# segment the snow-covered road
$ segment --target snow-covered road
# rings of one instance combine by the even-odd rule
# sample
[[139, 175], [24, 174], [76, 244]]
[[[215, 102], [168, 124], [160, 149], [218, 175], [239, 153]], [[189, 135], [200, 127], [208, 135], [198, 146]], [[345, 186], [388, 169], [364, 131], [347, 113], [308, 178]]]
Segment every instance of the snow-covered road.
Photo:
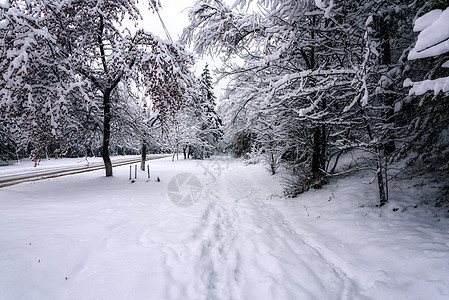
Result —
[[[87, 158], [81, 159], [69, 159], [65, 158], [63, 161], [67, 163], [57, 166], [50, 164], [44, 164], [46, 167], [31, 167], [28, 160], [28, 166], [23, 168], [15, 168], [18, 166], [3, 166], [0, 170], [0, 188], [20, 183], [58, 177], [63, 176], [70, 175], [98, 170], [104, 168], [104, 163], [98, 158], [93, 158], [94, 162], [89, 162]], [[112, 157], [112, 161], [113, 167], [140, 162], [140, 156], [128, 156], [124, 158], [120, 157]], [[169, 156], [171, 155], [156, 154], [152, 155], [147, 155], [147, 161]]]
[[[171, 162], [169, 158], [150, 162], [152, 178], [149, 182], [142, 172], [135, 184], [128, 181], [128, 167], [116, 167], [114, 178], [103, 178], [103, 170], [8, 187], [0, 189], [0, 299], [287, 299], [446, 299], [449, 294], [449, 245], [446, 219], [436, 225], [431, 218], [427, 223], [420, 223], [419, 234], [409, 229], [418, 225], [410, 216], [380, 219], [377, 210], [360, 207], [360, 203], [376, 199], [375, 190], [370, 187], [356, 188], [355, 178], [347, 178], [319, 191], [308, 193], [302, 198], [288, 200], [279, 197], [283, 192], [277, 178], [270, 176], [261, 165], [246, 166], [236, 160], [186, 161]], [[173, 191], [173, 181], [181, 173], [200, 181], [201, 194], [192, 194], [187, 182], [176, 181], [179, 190]], [[189, 194], [192, 198], [188, 205], [179, 205], [169, 194]]]

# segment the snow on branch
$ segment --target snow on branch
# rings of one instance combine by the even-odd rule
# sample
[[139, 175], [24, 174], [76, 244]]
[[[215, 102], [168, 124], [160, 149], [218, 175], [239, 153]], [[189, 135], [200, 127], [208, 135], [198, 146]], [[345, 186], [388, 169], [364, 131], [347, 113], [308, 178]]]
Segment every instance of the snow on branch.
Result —
[[[449, 52], [449, 7], [443, 11], [438, 9], [431, 11], [416, 19], [414, 26], [414, 31], [420, 32], [415, 46], [410, 52], [408, 56], [408, 60], [414, 60], [424, 58], [439, 56]], [[429, 91], [433, 91], [435, 95], [441, 92], [445, 93], [449, 92], [449, 77], [442, 77], [442, 78], [423, 80], [425, 81], [412, 82], [409, 78], [404, 81], [404, 87], [411, 87], [409, 94], [412, 95], [422, 95]], [[447, 62], [442, 65], [442, 67], [446, 67]]]
[[263, 31], [259, 14], [254, 13], [250, 14], [242, 14], [234, 11], [221, 1], [215, 1], [212, 3], [205, 3], [198, 1], [194, 7], [189, 11], [189, 16], [191, 24], [184, 30], [181, 40], [186, 43], [193, 44], [195, 52], [203, 54], [208, 53], [233, 52], [244, 44], [250, 44], [255, 41], [253, 38], [256, 33]]
[[433, 91], [435, 95], [439, 94], [441, 92], [445, 93], [449, 92], [449, 77], [442, 77], [444, 78], [440, 78], [432, 80], [427, 80], [416, 82], [412, 82], [409, 78], [404, 81], [404, 87], [411, 87], [410, 91], [409, 92], [410, 95], [422, 95], [426, 93], [428, 91]]
[[323, 70], [320, 69], [316, 70], [307, 70], [300, 72], [295, 73], [287, 74], [279, 78], [274, 78], [274, 82], [272, 83], [272, 87], [276, 89], [284, 85], [289, 82], [299, 79], [303, 80], [302, 79], [306, 77], [315, 77], [322, 76], [327, 77], [333, 75], [356, 74], [355, 70], [351, 69], [337, 69]]
[[408, 60], [412, 60], [440, 55], [449, 52], [449, 7], [443, 11], [439, 10], [433, 10], [418, 18], [415, 22], [414, 31], [420, 32], [415, 47], [410, 52], [408, 56]]

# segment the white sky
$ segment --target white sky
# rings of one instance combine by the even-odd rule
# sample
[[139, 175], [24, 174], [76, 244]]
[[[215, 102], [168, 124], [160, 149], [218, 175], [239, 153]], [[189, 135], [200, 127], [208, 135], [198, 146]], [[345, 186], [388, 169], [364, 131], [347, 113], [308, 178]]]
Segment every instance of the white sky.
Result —
[[[162, 7], [159, 13], [171, 37], [175, 41], [177, 41], [181, 35], [183, 30], [189, 24], [188, 13], [189, 15], [189, 10], [197, 0], [161, 0]], [[139, 1], [139, 8], [144, 19], [142, 25], [145, 31], [148, 31], [153, 33], [164, 39], [167, 39], [165, 32], [157, 14], [150, 12], [147, 8], [147, 1]], [[215, 60], [211, 57], [197, 58], [197, 62], [194, 69], [196, 75], [200, 75], [206, 63], [209, 63], [209, 70], [211, 71], [220, 64], [219, 59]], [[215, 87], [214, 92], [218, 99], [223, 94], [223, 90], [226, 86], [227, 82], [223, 80]]]
[[[162, 7], [159, 12], [171, 36], [175, 40], [177, 40], [181, 34], [184, 27], [185, 27], [189, 24], [188, 15], [189, 8], [193, 6], [195, 0], [161, 0]], [[162, 38], [166, 38], [166, 35], [161, 24], [157, 15], [150, 12], [146, 10], [147, 1], [144, 1], [144, 3], [138, 3], [145, 23], [145, 30], [152, 32]]]

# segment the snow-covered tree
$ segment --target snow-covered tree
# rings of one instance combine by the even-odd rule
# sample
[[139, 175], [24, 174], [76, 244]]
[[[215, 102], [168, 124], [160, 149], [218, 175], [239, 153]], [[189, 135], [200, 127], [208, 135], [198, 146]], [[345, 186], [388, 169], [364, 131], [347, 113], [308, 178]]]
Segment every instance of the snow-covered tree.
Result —
[[[295, 153], [296, 158], [303, 157], [304, 166], [317, 181], [321, 180], [325, 171], [328, 154], [327, 142], [330, 136], [329, 128], [339, 133], [345, 125], [341, 117], [344, 108], [351, 103], [358, 91], [352, 84], [357, 70], [353, 67], [362, 60], [362, 36], [340, 21], [348, 15], [355, 19], [355, 14], [350, 14], [357, 6], [340, 7], [338, 16], [331, 18], [328, 9], [318, 10], [313, 1], [283, 1], [281, 6], [279, 1], [265, 1], [259, 5], [266, 5], [266, 13], [258, 13], [244, 14], [220, 1], [199, 1], [191, 13], [192, 24], [186, 31], [186, 39], [194, 44], [196, 51], [214, 51], [230, 57], [237, 56], [245, 63], [238, 65], [230, 65], [223, 73], [231, 76], [236, 83], [228, 100], [236, 103], [230, 107], [232, 113], [231, 120], [236, 120], [239, 114], [248, 112], [246, 123], [253, 128], [260, 127], [259, 131], [265, 131], [263, 123], [283, 117], [287, 119], [267, 126], [272, 128], [284, 153]], [[288, 141], [300, 130], [306, 130], [306, 138], [296, 142]], [[240, 5], [245, 5], [246, 1], [240, 1]], [[273, 144], [267, 140], [267, 145]]]
[[216, 111], [215, 96], [213, 92], [213, 84], [207, 64], [201, 75], [196, 81], [192, 89], [189, 90], [188, 96], [181, 109], [175, 114], [173, 123], [168, 128], [166, 133], [167, 141], [170, 143], [169, 150], [177, 153], [182, 150], [185, 159], [189, 158], [202, 159], [208, 157], [215, 152], [221, 139], [222, 134], [221, 123], [221, 119]]
[[[334, 171], [341, 153], [354, 148], [360, 148], [372, 152], [376, 156], [374, 170], [379, 181], [381, 205], [386, 203], [384, 162], [396, 147], [397, 121], [394, 109], [404, 99], [404, 91], [401, 85], [402, 72], [405, 67], [403, 51], [408, 47], [406, 40], [412, 38], [407, 32], [407, 23], [417, 3], [398, 1], [280, 1], [237, 1], [230, 7], [223, 1], [197, 1], [190, 14], [191, 24], [184, 33], [184, 39], [193, 44], [195, 50], [201, 53], [213, 53], [225, 57], [228, 62], [222, 70], [222, 76], [231, 76], [232, 82], [220, 110], [224, 112], [226, 139], [239, 148], [243, 136], [249, 137], [259, 151], [269, 153], [275, 149], [279, 156], [292, 162], [292, 170], [300, 178], [295, 185], [304, 185], [296, 190], [303, 191], [307, 186], [318, 185]], [[256, 2], [261, 9], [249, 13], [244, 12]], [[273, 155], [268, 163], [276, 163]]]
[[[12, 0], [2, 5], [1, 10], [0, 30], [1, 36], [1, 58], [0, 69], [4, 75], [0, 80], [0, 104], [2, 120], [6, 120], [7, 128], [18, 133], [21, 145], [32, 144], [34, 150], [31, 157], [36, 158], [41, 148], [62, 136], [63, 123], [76, 128], [78, 123], [74, 116], [69, 114], [73, 107], [87, 111], [94, 105], [99, 106], [103, 113], [102, 130], [103, 137], [102, 154], [105, 165], [106, 176], [112, 176], [112, 167], [109, 155], [109, 147], [111, 140], [111, 123], [114, 92], [119, 84], [131, 85], [137, 88], [152, 99], [154, 107], [163, 119], [168, 117], [181, 107], [187, 89], [193, 81], [193, 77], [188, 68], [193, 59], [176, 43], [164, 41], [150, 33], [142, 30], [132, 33], [126, 29], [122, 30], [120, 25], [125, 18], [136, 20], [141, 16], [133, 0], [105, 1], [32, 0], [28, 1]], [[161, 6], [159, 1], [150, 0], [150, 8], [154, 10]]]
[[200, 86], [198, 98], [198, 112], [196, 113], [199, 118], [199, 129], [197, 133], [197, 141], [196, 145], [192, 144], [190, 150], [194, 158], [200, 158], [202, 159], [210, 156], [217, 147], [222, 135], [221, 128], [222, 123], [221, 119], [216, 111], [216, 98], [213, 91], [213, 86], [212, 79], [207, 63], [201, 75], [199, 84]]
[[0, 123], [0, 159], [5, 161], [12, 158], [16, 158], [17, 152], [17, 146], [12, 136], [8, 134], [8, 132], [4, 129], [2, 125]]
[[[419, 33], [416, 43], [408, 56], [408, 60], [414, 60], [432, 57], [438, 57], [437, 66], [434, 66], [434, 71], [438, 68], [449, 68], [449, 60], [448, 56], [449, 50], [449, 6], [444, 9], [434, 9], [417, 18], [414, 23], [414, 31]], [[435, 95], [442, 93], [449, 93], [449, 77], [442, 74], [435, 74], [435, 78], [414, 82], [408, 78], [403, 85], [411, 87], [410, 94], [421, 95], [428, 91], [433, 91]]]
[[448, 138], [449, 122], [449, 47], [449, 8], [447, 3], [443, 1], [426, 1], [419, 6], [417, 11], [413, 29], [418, 35], [408, 54], [409, 64], [405, 74], [408, 78], [404, 80], [404, 86], [409, 87], [409, 95], [401, 106], [401, 112], [410, 119], [408, 123], [410, 136], [409, 142], [402, 147], [401, 151], [404, 156], [413, 151], [419, 155], [415, 158], [426, 161], [429, 168], [449, 169], [449, 156], [448, 152], [449, 146]]

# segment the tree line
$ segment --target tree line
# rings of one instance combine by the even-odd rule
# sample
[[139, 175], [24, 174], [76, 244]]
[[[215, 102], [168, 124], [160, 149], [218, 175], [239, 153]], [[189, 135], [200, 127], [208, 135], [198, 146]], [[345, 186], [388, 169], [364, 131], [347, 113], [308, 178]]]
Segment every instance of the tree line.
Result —
[[[143, 29], [137, 29], [137, 21], [142, 18], [134, 0], [105, 1], [89, 0], [82, 1], [60, 0], [11, 0], [0, 4], [0, 134], [1, 141], [0, 152], [4, 159], [12, 159], [22, 152], [37, 162], [43, 154], [84, 155], [102, 155], [105, 166], [106, 176], [112, 176], [110, 152], [117, 154], [171, 150], [176, 147], [189, 145], [189, 153], [204, 157], [210, 154], [209, 135], [217, 135], [216, 128], [212, 130], [215, 114], [210, 108], [215, 100], [209, 94], [211, 87], [207, 69], [204, 76], [196, 77], [191, 70], [194, 60], [192, 55], [179, 43], [164, 40]], [[186, 126], [194, 118], [200, 128], [189, 128], [189, 142], [180, 142], [176, 124]], [[148, 4], [150, 11], [157, 12], [161, 5], [159, 1], [149, 0]], [[130, 22], [134, 24], [133, 28], [124, 27], [123, 22]], [[198, 133], [204, 129], [210, 129], [210, 133]]]
[[[449, 85], [448, 72], [449, 48], [448, 5], [446, 1], [319, 1], [301, 0], [235, 1], [232, 6], [221, 0], [198, 0], [190, 14], [191, 25], [184, 31], [184, 41], [191, 44], [197, 52], [227, 58], [219, 73], [232, 79], [220, 108], [224, 120], [226, 145], [237, 155], [260, 152], [273, 175], [281, 163], [292, 173], [285, 192], [290, 196], [295, 196], [313, 186], [320, 186], [337, 173], [336, 169], [340, 156], [356, 148], [371, 154], [372, 162], [370, 166], [374, 171], [379, 189], [379, 199], [381, 207], [388, 201], [388, 162], [405, 157], [424, 160], [429, 168], [448, 170], [448, 99]], [[432, 32], [439, 34], [432, 40]]]
[[[166, 41], [143, 29], [132, 30], [121, 25], [127, 18], [136, 23], [142, 16], [132, 0], [76, 1], [66, 0], [10, 0], [0, 5], [0, 155], [13, 158], [20, 150], [37, 160], [43, 151], [73, 155], [102, 155], [107, 176], [113, 176], [109, 153], [142, 153], [144, 158], [147, 151], [168, 151], [181, 154], [186, 158], [207, 158], [220, 148], [237, 156], [261, 155], [273, 175], [282, 164], [291, 173], [286, 185], [286, 195], [292, 196], [326, 183], [329, 178], [345, 171], [338, 168], [340, 158], [355, 148], [370, 154], [369, 168], [373, 169], [379, 190], [379, 205], [388, 202], [388, 166], [392, 161], [406, 157], [413, 161], [424, 161], [428, 169], [449, 170], [448, 134], [449, 52], [448, 6], [446, 1], [400, 0], [337, 1], [315, 0], [235, 0], [232, 5], [222, 0], [198, 0], [189, 12], [190, 24], [184, 31], [181, 42]], [[212, 77], [207, 65], [199, 78], [192, 73], [193, 56], [185, 50], [183, 44], [191, 45], [195, 53], [220, 57], [224, 63], [217, 74], [230, 79], [224, 98], [220, 101], [217, 114]], [[160, 1], [149, 0], [149, 10], [160, 10]]]

